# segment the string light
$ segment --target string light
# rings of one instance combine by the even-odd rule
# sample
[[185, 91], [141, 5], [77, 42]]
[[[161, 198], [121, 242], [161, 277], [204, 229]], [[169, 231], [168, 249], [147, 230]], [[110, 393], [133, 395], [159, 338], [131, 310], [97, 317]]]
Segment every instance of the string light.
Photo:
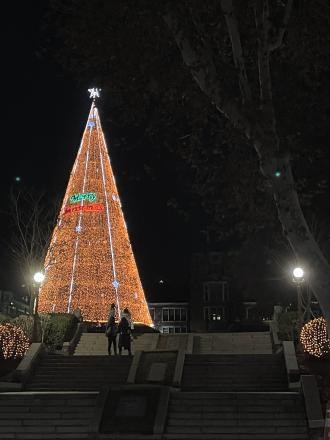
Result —
[[29, 342], [28, 338], [20, 327], [7, 323], [0, 325], [0, 355], [5, 359], [18, 359], [23, 358], [25, 354], [29, 347]]
[[107, 320], [111, 303], [116, 303], [120, 311], [126, 307], [130, 310], [133, 321], [151, 325], [152, 323], [129, 238], [105, 141], [97, 108], [93, 102], [81, 143], [71, 174], [57, 224], [55, 228], [45, 261], [45, 280], [40, 289], [39, 300], [39, 310], [44, 313], [72, 311], [79, 307], [85, 320], [99, 322]]
[[301, 342], [305, 351], [310, 354], [318, 358], [320, 358], [330, 353], [330, 343], [327, 330], [327, 325], [326, 320], [322, 317], [311, 320], [305, 324], [301, 330], [300, 339]]

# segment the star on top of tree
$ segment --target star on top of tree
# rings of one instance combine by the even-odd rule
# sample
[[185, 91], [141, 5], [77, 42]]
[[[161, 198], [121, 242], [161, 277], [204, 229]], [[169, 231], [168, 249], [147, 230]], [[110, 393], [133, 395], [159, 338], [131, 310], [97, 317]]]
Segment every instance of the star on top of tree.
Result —
[[95, 99], [100, 97], [100, 93], [101, 89], [95, 88], [90, 88], [92, 89], [88, 89], [88, 91], [90, 94], [90, 99], [91, 97], [94, 101]]

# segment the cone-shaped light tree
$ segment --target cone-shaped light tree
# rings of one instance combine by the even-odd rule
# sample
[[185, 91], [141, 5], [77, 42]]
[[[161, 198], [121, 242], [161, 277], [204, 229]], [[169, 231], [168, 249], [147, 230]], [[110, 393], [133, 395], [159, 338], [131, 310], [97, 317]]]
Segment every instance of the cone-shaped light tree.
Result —
[[111, 303], [115, 303], [120, 315], [125, 307], [129, 308], [133, 321], [151, 325], [152, 323], [128, 234], [100, 120], [98, 110], [95, 104], [95, 97], [99, 95], [97, 89], [90, 90], [93, 101], [78, 153], [72, 170], [67, 188], [45, 261], [45, 280], [40, 289], [39, 298], [39, 312], [70, 312], [79, 307], [85, 320], [98, 322], [107, 320]]

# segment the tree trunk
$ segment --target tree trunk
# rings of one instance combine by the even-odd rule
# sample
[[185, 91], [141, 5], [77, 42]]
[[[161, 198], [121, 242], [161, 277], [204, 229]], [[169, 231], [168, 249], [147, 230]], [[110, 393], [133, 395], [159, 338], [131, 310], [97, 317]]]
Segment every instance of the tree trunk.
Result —
[[[306, 273], [306, 281], [310, 286], [318, 301], [322, 312], [327, 322], [329, 336], [330, 334], [330, 266], [313, 236], [308, 226], [301, 208], [292, 172], [289, 156], [279, 157], [280, 158], [272, 157], [266, 153], [271, 151], [266, 146], [265, 150], [257, 141], [254, 144], [260, 160], [260, 168], [263, 175], [267, 178], [271, 185], [278, 214], [279, 221], [281, 222], [283, 233], [287, 239], [299, 263], [304, 269]], [[276, 177], [275, 172], [280, 172], [280, 176]]]
[[[289, 156], [279, 155], [279, 140], [276, 129], [276, 121], [272, 99], [271, 76], [270, 72], [269, 11], [266, 3], [260, 1], [256, 10], [256, 28], [258, 32], [258, 53], [257, 60], [259, 72], [260, 92], [260, 104], [257, 108], [241, 105], [239, 100], [230, 94], [219, 80], [213, 58], [212, 48], [200, 42], [196, 45], [182, 22], [169, 7], [164, 17], [165, 21], [172, 32], [185, 63], [199, 87], [206, 94], [221, 113], [252, 142], [259, 157], [261, 171], [271, 186], [283, 231], [298, 261], [307, 270], [308, 282], [318, 301], [328, 326], [328, 333], [330, 337], [330, 267], [308, 226], [301, 208], [292, 173]], [[237, 30], [237, 23], [229, 20], [230, 16], [226, 16], [229, 31], [233, 44], [234, 61], [242, 55], [240, 43], [236, 34]], [[224, 14], [232, 13], [232, 2], [223, 2]], [[290, 0], [285, 13], [289, 14], [292, 4]], [[222, 62], [221, 67], [225, 73], [230, 74]], [[288, 15], [283, 21], [287, 23]], [[282, 31], [279, 40], [283, 38]], [[221, 57], [216, 60], [221, 63]], [[248, 80], [244, 75], [243, 81]]]

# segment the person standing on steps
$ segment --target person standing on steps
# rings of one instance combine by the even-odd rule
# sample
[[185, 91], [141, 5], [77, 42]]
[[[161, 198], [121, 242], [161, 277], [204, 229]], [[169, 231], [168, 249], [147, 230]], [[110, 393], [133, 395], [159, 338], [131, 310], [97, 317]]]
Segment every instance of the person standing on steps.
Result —
[[123, 311], [122, 316], [124, 316], [127, 320], [129, 324], [130, 332], [131, 345], [132, 345], [133, 339], [133, 335], [134, 325], [131, 314], [128, 308], [129, 307], [125, 307]]
[[125, 315], [125, 312], [124, 312], [118, 326], [119, 340], [118, 344], [119, 350], [119, 354], [121, 355], [122, 354], [122, 350], [123, 348], [127, 350], [130, 357], [132, 355], [131, 350], [131, 331], [130, 324], [128, 320]]
[[111, 355], [111, 346], [113, 345], [114, 350], [114, 354], [117, 355], [117, 344], [116, 340], [117, 334], [117, 326], [115, 320], [115, 305], [113, 302], [110, 309], [108, 321], [106, 327], [106, 335], [108, 339], [108, 354]]
[[123, 311], [122, 316], [126, 318], [129, 324], [130, 330], [133, 331], [134, 329], [134, 324], [132, 319], [131, 314], [128, 308], [126, 306]]

